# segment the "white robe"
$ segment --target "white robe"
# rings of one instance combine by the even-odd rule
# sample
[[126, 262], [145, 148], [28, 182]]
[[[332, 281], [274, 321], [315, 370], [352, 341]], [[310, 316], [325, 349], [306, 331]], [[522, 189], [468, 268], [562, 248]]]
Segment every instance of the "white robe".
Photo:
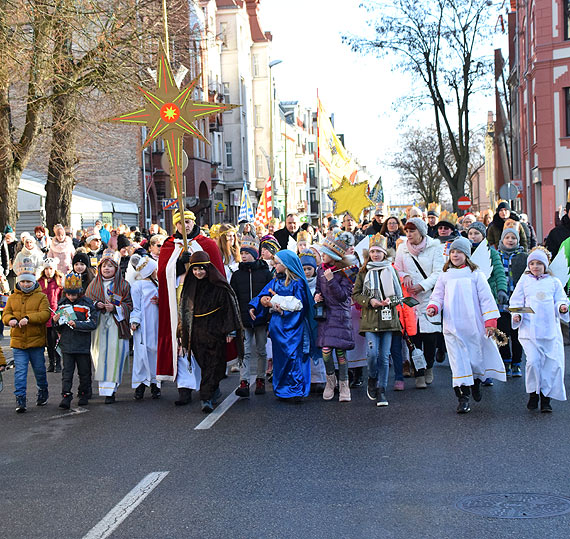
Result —
[[151, 299], [158, 295], [158, 287], [149, 279], [139, 280], [132, 280], [131, 293], [133, 304], [133, 310], [130, 316], [130, 323], [139, 323], [139, 327], [133, 334], [133, 352], [132, 387], [136, 388], [141, 384], [148, 386], [153, 383], [161, 387], [156, 377], [157, 361], [158, 326], [158, 305], [152, 303]]
[[479, 270], [472, 272], [469, 267], [459, 269], [453, 268], [440, 274], [428, 304], [437, 306], [439, 312], [443, 312], [443, 331], [452, 373], [452, 380], [454, 388], [463, 385], [470, 386], [474, 384], [474, 377], [479, 379], [494, 378], [506, 382], [505, 368], [496, 343], [485, 335], [484, 321], [499, 318], [500, 314], [485, 275]]
[[550, 275], [546, 275], [538, 279], [526, 273], [520, 279], [510, 299], [509, 307], [531, 307], [535, 314], [527, 313], [521, 314], [521, 322], [512, 322], [513, 328], [519, 330], [518, 336], [526, 356], [526, 393], [539, 393], [558, 400], [566, 400], [564, 381], [565, 362], [563, 340], [560, 324], [560, 320], [569, 322], [569, 313], [562, 314], [558, 311], [561, 305], [568, 305], [568, 300], [562, 285], [558, 279]]

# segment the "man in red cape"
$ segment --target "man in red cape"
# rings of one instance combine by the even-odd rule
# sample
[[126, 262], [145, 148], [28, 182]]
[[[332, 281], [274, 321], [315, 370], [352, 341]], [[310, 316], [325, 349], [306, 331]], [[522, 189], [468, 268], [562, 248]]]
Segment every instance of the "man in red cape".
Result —
[[[177, 287], [182, 284], [178, 279], [183, 277], [186, 272], [186, 266], [192, 253], [202, 250], [208, 253], [211, 261], [221, 273], [225, 275], [224, 267], [220, 252], [215, 241], [200, 234], [200, 229], [195, 222], [195, 215], [190, 210], [184, 210], [184, 225], [182, 224], [180, 212], [176, 211], [173, 216], [173, 223], [178, 231], [164, 242], [160, 252], [158, 264], [159, 301], [158, 355], [157, 366], [157, 379], [161, 381], [176, 381], [179, 392], [179, 398], [174, 404], [181, 405], [188, 404], [191, 400], [191, 390], [199, 387], [200, 381], [196, 376], [197, 365], [193, 364], [192, 375], [190, 375], [189, 363], [190, 359], [178, 357], [177, 335], [178, 321], [178, 308]], [[182, 226], [185, 226], [188, 242], [188, 251], [183, 251]]]

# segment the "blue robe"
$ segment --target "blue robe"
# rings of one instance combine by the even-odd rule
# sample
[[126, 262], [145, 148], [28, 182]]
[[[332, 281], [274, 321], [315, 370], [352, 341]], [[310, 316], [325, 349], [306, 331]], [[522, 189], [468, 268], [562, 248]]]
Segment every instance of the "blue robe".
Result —
[[300, 311], [284, 311], [283, 315], [273, 312], [269, 324], [269, 334], [271, 339], [273, 352], [273, 387], [275, 395], [282, 398], [290, 398], [298, 396], [305, 397], [309, 395], [311, 374], [311, 351], [314, 347], [314, 340], [311, 336], [311, 330], [308, 319], [310, 311], [310, 300], [307, 295], [307, 287], [304, 280], [293, 280], [285, 287], [285, 279], [279, 276], [268, 283], [258, 296], [252, 299], [250, 306], [255, 309], [256, 314], [267, 313], [268, 309], [263, 307], [260, 302], [262, 296], [271, 296], [269, 289], [282, 296], [294, 296], [302, 301], [304, 308]]

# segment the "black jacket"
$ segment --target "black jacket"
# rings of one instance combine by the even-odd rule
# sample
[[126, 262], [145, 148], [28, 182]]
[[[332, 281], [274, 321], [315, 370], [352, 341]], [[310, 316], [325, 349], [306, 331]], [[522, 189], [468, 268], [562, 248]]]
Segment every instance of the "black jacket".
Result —
[[236, 294], [238, 301], [243, 324], [245, 328], [253, 328], [251, 327], [267, 324], [267, 320], [264, 316], [259, 316], [253, 321], [250, 316], [249, 311], [249, 302], [272, 280], [273, 276], [266, 263], [261, 259], [251, 263], [241, 262], [237, 271], [234, 272], [231, 278], [230, 284]]
[[274, 232], [274, 236], [280, 244], [281, 249], [287, 249], [288, 244], [289, 240], [289, 237], [293, 237], [296, 242], [298, 231], [298, 229], [294, 234], [290, 234], [287, 228], [285, 227]]
[[373, 219], [370, 226], [364, 231], [364, 236], [374, 235], [381, 232], [382, 224], [380, 224], [375, 220], [377, 219]]
[[570, 237], [570, 219], [566, 213], [561, 220], [561, 224], [554, 228], [550, 232], [546, 238], [545, 243], [545, 247], [549, 250], [554, 258], [558, 253], [560, 246], [564, 240]]
[[66, 324], [56, 326], [57, 331], [60, 335], [59, 345], [63, 353], [70, 354], [90, 354], [91, 336], [92, 331], [96, 329], [99, 317], [99, 313], [96, 308], [94, 303], [91, 299], [84, 296], [79, 297], [73, 304], [64, 295], [57, 306], [68, 305], [73, 305], [75, 314], [77, 317], [75, 330]]

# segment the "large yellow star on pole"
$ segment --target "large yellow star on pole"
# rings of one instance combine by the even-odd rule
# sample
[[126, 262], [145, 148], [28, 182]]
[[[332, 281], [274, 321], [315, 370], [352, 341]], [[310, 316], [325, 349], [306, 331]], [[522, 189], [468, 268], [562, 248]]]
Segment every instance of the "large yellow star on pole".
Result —
[[357, 184], [351, 184], [347, 178], [343, 177], [341, 184], [335, 189], [329, 192], [329, 197], [335, 202], [333, 213], [336, 215], [341, 215], [348, 212], [358, 222], [362, 211], [366, 208], [374, 205], [372, 201], [367, 197], [368, 182], [365, 181]]

